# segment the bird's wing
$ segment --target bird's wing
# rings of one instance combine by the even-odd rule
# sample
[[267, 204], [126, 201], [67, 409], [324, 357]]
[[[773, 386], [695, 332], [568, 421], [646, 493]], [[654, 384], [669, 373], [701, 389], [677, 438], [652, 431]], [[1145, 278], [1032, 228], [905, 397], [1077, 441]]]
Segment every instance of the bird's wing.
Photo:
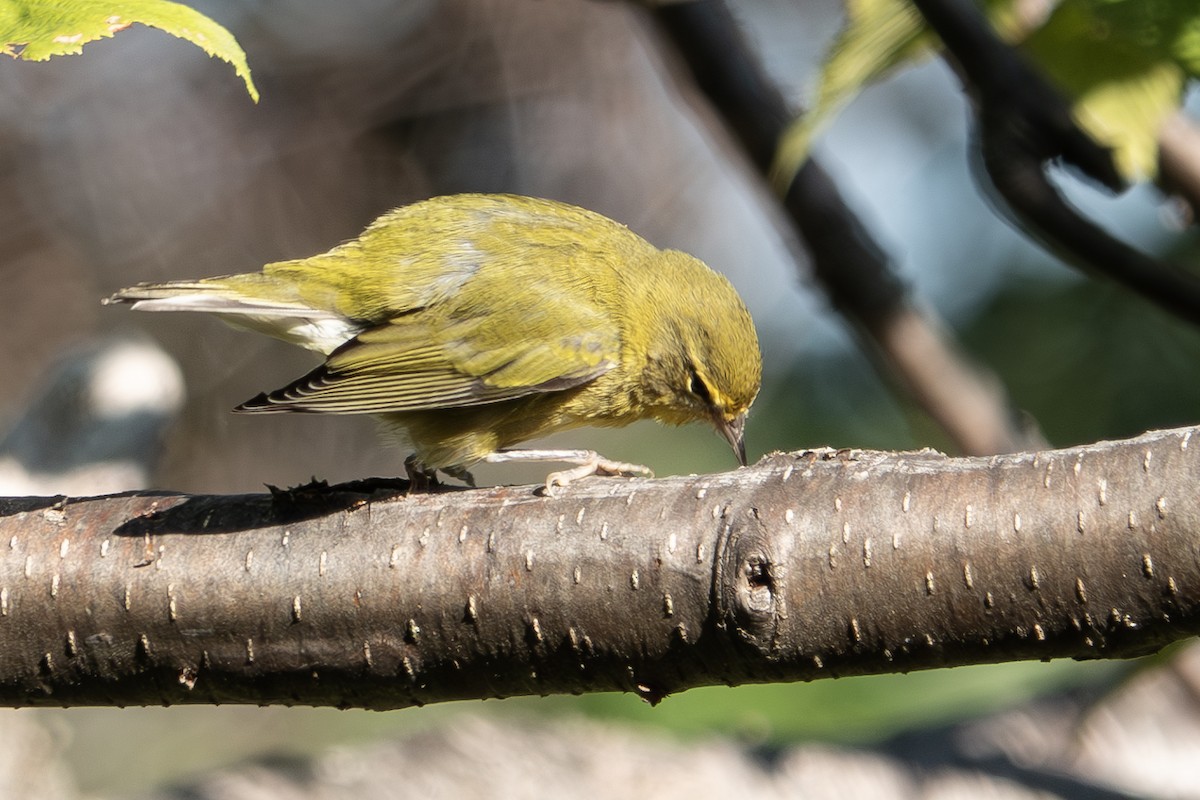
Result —
[[388, 413], [480, 405], [578, 386], [600, 376], [617, 365], [620, 343], [617, 328], [605, 314], [583, 303], [543, 302], [523, 308], [502, 307], [455, 322], [418, 310], [361, 333], [330, 355], [326, 363], [284, 388], [256, 397], [235, 410], [259, 412]]

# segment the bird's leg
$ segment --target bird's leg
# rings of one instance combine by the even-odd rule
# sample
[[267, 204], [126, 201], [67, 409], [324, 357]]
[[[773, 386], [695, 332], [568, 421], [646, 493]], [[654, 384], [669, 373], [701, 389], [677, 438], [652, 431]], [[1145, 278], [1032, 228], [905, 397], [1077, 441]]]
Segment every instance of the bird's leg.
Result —
[[452, 477], [461, 481], [471, 488], [476, 488], [476, 482], [471, 472], [460, 466], [453, 466], [449, 467], [442, 467], [441, 471]]
[[[437, 470], [429, 468], [417, 460], [416, 454], [406, 457], [404, 464], [410, 483], [410, 492], [426, 492], [430, 491], [438, 486]], [[475, 480], [472, 474], [466, 469], [460, 466], [450, 466], [439, 468], [447, 475], [463, 482], [471, 488], [476, 488]]]
[[522, 461], [558, 461], [578, 465], [572, 468], [551, 473], [547, 476], [545, 484], [548, 493], [556, 486], [565, 487], [571, 482], [594, 474], [640, 476], [653, 477], [653, 472], [646, 466], [626, 462], [614, 461], [603, 457], [593, 450], [556, 450], [521, 449], [517, 450], [499, 450], [488, 455], [483, 459], [489, 463], [498, 463]]
[[407, 457], [404, 462], [405, 469], [410, 483], [410, 492], [427, 492], [437, 485], [436, 470], [430, 470], [417, 460], [416, 453]]

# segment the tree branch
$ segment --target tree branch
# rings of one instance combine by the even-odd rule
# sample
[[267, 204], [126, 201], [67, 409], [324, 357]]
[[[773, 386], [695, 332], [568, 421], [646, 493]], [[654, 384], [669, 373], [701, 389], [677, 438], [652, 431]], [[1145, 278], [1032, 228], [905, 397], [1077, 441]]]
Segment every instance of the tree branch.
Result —
[[84, 499], [24, 498], [0, 500], [0, 703], [10, 705], [273, 703], [392, 708], [456, 699], [607, 690], [635, 691], [650, 701], [699, 685], [799, 680], [1021, 659], [1126, 657], [1145, 653], [1200, 630], [1200, 498], [1193, 479], [1200, 469], [1200, 429], [1182, 429], [1078, 448], [981, 459], [954, 459], [929, 451], [899, 454], [829, 450], [776, 455], [735, 473], [651, 480], [591, 479], [552, 499], [523, 486], [404, 495], [314, 486], [273, 495], [201, 496], [138, 494]]

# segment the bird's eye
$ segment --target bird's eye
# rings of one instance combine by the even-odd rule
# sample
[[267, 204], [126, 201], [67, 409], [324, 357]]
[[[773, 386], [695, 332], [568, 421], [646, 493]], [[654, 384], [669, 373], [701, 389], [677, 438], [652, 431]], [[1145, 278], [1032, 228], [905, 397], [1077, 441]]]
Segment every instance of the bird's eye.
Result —
[[704, 403], [711, 406], [713, 403], [712, 393], [694, 367], [689, 370], [688, 385], [688, 391], [699, 399]]

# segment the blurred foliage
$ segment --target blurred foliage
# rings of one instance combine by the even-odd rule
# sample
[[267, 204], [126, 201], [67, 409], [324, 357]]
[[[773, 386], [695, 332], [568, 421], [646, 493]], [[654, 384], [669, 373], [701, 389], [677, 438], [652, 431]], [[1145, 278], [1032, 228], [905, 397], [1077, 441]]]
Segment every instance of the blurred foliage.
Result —
[[[1164, 119], [1179, 107], [1187, 80], [1200, 76], [1200, 5], [1182, 0], [1062, 0], [1044, 23], [1028, 31], [1028, 22], [1018, 17], [1014, 0], [992, 0], [987, 4], [991, 21], [1008, 41], [1020, 41], [1025, 50], [1073, 100], [1076, 119], [1100, 142], [1114, 148], [1119, 171], [1131, 180], [1155, 177], [1157, 165], [1157, 134]], [[931, 55], [936, 41], [909, 0], [846, 0], [847, 23], [830, 48], [822, 69], [816, 103], [796, 122], [780, 146], [771, 177], [777, 187], [785, 186], [806, 158], [815, 137], [857, 93], [903, 67], [915, 65]]]
[[964, 333], [967, 344], [1000, 374], [1015, 404], [1031, 415], [1053, 445], [1059, 446], [1133, 435], [1147, 430], [1195, 423], [1200, 405], [1200, 332], [1112, 286], [1088, 282], [1048, 292], [1029, 285], [1012, 287], [997, 297], [988, 310]]
[[193, 43], [209, 54], [230, 63], [245, 83], [248, 92], [256, 103], [260, 95], [252, 80], [244, 51], [229, 31], [211, 19], [189, 7], [166, 0], [0, 0], [0, 52], [18, 59], [43, 62], [54, 56], [79, 54], [87, 43], [111, 36], [137, 23], [156, 28]]
[[[1054, 447], [1135, 435], [1151, 429], [1194, 424], [1200, 404], [1200, 332], [1111, 284], [1077, 280], [1065, 284], [1026, 279], [1005, 287], [958, 335], [976, 359], [998, 375], [1018, 413], [1026, 414]], [[786, 388], [761, 399], [748, 430], [752, 447], [760, 442], [754, 431], [769, 432], [774, 441], [754, 452], [818, 445], [902, 449], [930, 446], [953, 453], [953, 447], [912, 403], [896, 399], [861, 355], [841, 354], [807, 360], [785, 380]]]
[[1099, 141], [1113, 147], [1120, 173], [1130, 179], [1153, 178], [1157, 170], [1157, 134], [1164, 120], [1179, 107], [1187, 79], [1199, 75], [1200, 9], [1195, 3], [1152, 0], [1082, 0], [1060, 4], [1047, 21], [1024, 42], [1025, 48], [1051, 77], [1076, 100], [1074, 110], [1077, 118]]
[[814, 139], [862, 89], [885, 78], [901, 66], [911, 66], [931, 56], [932, 36], [925, 31], [921, 15], [908, 0], [845, 0], [846, 23], [832, 44], [821, 69], [816, 99], [811, 108], [806, 109], [780, 142], [770, 180], [781, 193], [807, 158]]
[[[45, 721], [71, 724], [66, 756], [73, 765], [82, 791], [123, 797], [231, 764], [244, 764], [255, 759], [309, 757], [335, 745], [348, 746], [453, 723], [458, 715], [492, 714], [500, 717], [581, 716], [661, 731], [684, 740], [725, 735], [751, 746], [775, 747], [812, 739], [865, 745], [923, 728], [947, 725], [1069, 687], [1103, 688], [1120, 680], [1134, 668], [1130, 662], [1062, 660], [993, 665], [801, 683], [700, 688], [671, 696], [653, 708], [632, 694], [602, 693], [577, 696], [527, 697], [482, 703], [465, 701], [383, 713], [323, 708], [188, 707], [128, 709], [92, 708], [33, 712]], [[129, 753], [137, 753], [137, 768], [130, 768]]]
[[631, 695], [595, 694], [572, 698], [551, 698], [543, 702], [552, 711], [582, 712], [603, 719], [616, 719], [658, 727], [682, 736], [717, 734], [734, 736], [750, 743], [782, 744], [811, 739], [848, 743], [874, 743], [907, 731], [954, 723], [1065, 688], [1112, 683], [1131, 668], [1127, 663], [1109, 661], [1084, 663], [1061, 660], [1047, 663], [1031, 662], [976, 666], [902, 674], [857, 677], [797, 684], [776, 684], [695, 689], [670, 698], [653, 708]]

